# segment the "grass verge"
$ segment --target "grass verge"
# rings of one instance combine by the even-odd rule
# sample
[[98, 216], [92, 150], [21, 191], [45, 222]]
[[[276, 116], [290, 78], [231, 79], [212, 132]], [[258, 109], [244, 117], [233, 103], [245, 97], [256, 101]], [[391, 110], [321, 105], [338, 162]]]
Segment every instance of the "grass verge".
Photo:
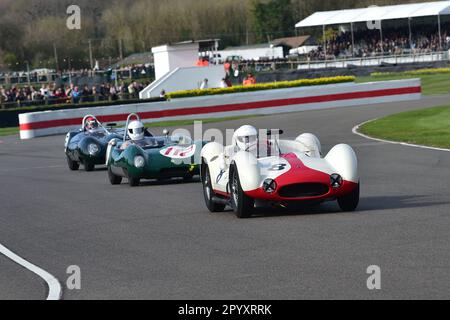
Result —
[[0, 128], [0, 136], [8, 136], [12, 135], [19, 134], [19, 128], [17, 127], [13, 128]]
[[418, 78], [422, 79], [422, 89], [424, 95], [443, 94], [450, 94], [450, 73], [438, 73], [436, 74], [421, 74], [417, 75], [403, 74], [397, 74], [377, 75], [366, 77], [360, 77], [356, 79], [356, 82], [361, 83], [368, 82], [381, 81], [396, 80]]
[[387, 140], [441, 148], [445, 148], [450, 149], [450, 106], [443, 106], [426, 109], [406, 112], [394, 115], [367, 123], [360, 128], [360, 132], [369, 136]]

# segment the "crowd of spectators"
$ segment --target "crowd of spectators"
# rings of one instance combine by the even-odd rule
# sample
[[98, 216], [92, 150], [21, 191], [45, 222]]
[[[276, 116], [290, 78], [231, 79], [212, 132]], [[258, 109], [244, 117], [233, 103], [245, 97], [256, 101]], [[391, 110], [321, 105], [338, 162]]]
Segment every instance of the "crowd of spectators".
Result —
[[436, 52], [449, 49], [450, 41], [450, 32], [448, 33], [446, 28], [442, 28], [441, 41], [435, 26], [423, 27], [417, 32], [413, 33], [411, 41], [410, 40], [408, 28], [388, 28], [383, 31], [383, 38], [382, 40], [380, 30], [361, 30], [354, 33], [355, 46], [352, 50], [352, 35], [350, 31], [344, 32], [337, 34], [327, 41], [326, 53], [322, 45], [308, 54], [307, 59], [311, 61], [340, 58], [345, 58], [354, 56], [363, 58], [368, 57], [384, 55], [398, 55], [410, 53], [427, 53]]
[[58, 86], [55, 84], [44, 84], [39, 88], [32, 86], [13, 86], [8, 89], [0, 86], [0, 104], [3, 108], [5, 106], [14, 107], [49, 104], [74, 104], [90, 102], [111, 101], [138, 99], [140, 91], [142, 91], [149, 83], [142, 83], [135, 81], [129, 84], [122, 82], [116, 86], [116, 85], [108, 83], [104, 83], [100, 85], [88, 86], [77, 86], [73, 84], [66, 86]]

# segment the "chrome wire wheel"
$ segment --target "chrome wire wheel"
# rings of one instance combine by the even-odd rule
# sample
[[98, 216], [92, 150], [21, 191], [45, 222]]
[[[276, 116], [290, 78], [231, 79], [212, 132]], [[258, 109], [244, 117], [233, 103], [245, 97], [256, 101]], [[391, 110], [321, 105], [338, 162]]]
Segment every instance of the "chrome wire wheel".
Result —
[[212, 182], [209, 170], [209, 167], [205, 164], [203, 164], [201, 178], [203, 182], [203, 192], [206, 205], [210, 212], [223, 212], [226, 206], [225, 204], [220, 203], [216, 203], [214, 199], [215, 194], [212, 186]]
[[246, 195], [242, 188], [240, 180], [239, 173], [236, 166], [234, 164], [232, 168], [231, 182], [230, 186], [231, 190], [231, 201], [233, 209], [236, 214], [238, 218], [249, 218], [252, 216], [252, 212], [255, 204], [255, 200]]
[[209, 172], [206, 175], [204, 182], [204, 186], [205, 194], [208, 200], [211, 200], [211, 182]]
[[237, 173], [235, 170], [233, 173], [231, 188], [232, 188], [231, 192], [232, 191], [233, 204], [237, 207], [239, 202], [239, 187]]

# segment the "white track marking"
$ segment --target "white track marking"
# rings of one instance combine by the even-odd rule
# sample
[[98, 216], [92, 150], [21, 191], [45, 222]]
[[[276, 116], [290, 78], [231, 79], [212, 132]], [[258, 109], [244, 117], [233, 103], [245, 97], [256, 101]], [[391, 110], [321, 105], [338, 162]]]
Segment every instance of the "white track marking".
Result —
[[366, 135], [359, 132], [360, 127], [368, 123], [378, 120], [379, 119], [373, 119], [360, 124], [356, 126], [352, 129], [353, 134], [360, 136], [367, 139], [380, 142], [405, 146], [418, 148], [432, 150], [437, 151], [450, 152], [450, 149], [431, 147], [425, 146], [406, 143], [387, 140], [375, 138]]
[[7, 248], [0, 244], [0, 253], [4, 255], [16, 263], [37, 275], [45, 281], [49, 289], [47, 300], [60, 300], [62, 295], [62, 288], [60, 283], [55, 277], [44, 270], [29, 262], [14, 253]]

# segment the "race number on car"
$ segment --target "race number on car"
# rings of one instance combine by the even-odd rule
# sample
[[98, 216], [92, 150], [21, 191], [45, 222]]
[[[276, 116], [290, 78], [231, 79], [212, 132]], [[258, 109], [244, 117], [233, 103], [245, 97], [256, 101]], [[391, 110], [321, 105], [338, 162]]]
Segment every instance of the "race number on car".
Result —
[[196, 145], [192, 145], [187, 147], [179, 146], [172, 146], [161, 150], [160, 152], [163, 156], [174, 159], [180, 159], [189, 158], [193, 156], [194, 156], [196, 149]]

